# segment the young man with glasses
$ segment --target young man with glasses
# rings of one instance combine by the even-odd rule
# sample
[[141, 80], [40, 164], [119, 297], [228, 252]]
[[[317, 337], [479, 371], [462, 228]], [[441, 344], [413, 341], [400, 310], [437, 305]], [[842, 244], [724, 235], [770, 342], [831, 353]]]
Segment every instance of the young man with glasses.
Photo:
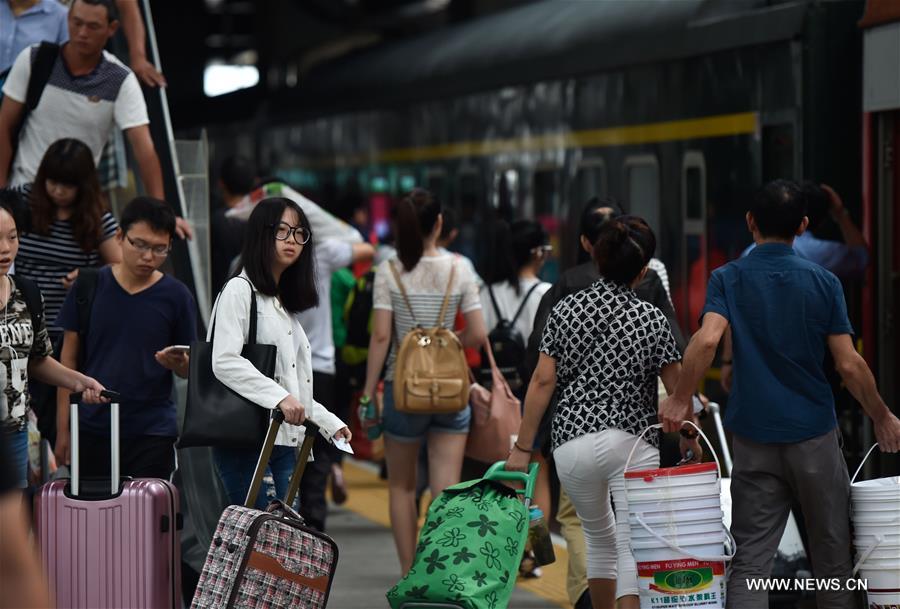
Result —
[[[122, 476], [169, 478], [175, 466], [174, 444], [177, 434], [176, 406], [172, 398], [172, 372], [186, 379], [188, 372], [188, 355], [181, 351], [165, 349], [171, 345], [189, 345], [196, 337], [196, 309], [193, 298], [185, 285], [158, 270], [168, 256], [175, 233], [175, 214], [166, 202], [147, 197], [138, 197], [129, 203], [122, 212], [116, 237], [122, 249], [122, 262], [103, 268], [96, 277], [93, 299], [79, 298], [79, 279], [67, 295], [56, 324], [65, 330], [61, 361], [74, 369], [91, 370], [108, 387], [122, 393], [120, 423]], [[80, 408], [81, 454], [80, 467], [84, 476], [102, 476], [109, 472], [110, 419], [108, 406], [85, 405]], [[58, 397], [58, 437], [55, 451], [59, 463], [68, 463], [70, 442], [68, 392], [60, 391]]]

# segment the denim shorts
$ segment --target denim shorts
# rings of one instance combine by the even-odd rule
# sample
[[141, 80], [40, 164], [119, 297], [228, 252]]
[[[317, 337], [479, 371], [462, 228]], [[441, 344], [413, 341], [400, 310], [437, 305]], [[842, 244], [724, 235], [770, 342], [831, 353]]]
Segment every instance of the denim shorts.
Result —
[[404, 442], [413, 442], [423, 440], [429, 432], [444, 433], [467, 434], [469, 429], [471, 414], [471, 409], [468, 405], [462, 410], [456, 413], [446, 414], [409, 414], [397, 411], [394, 407], [393, 383], [386, 381], [384, 385], [384, 391], [382, 420], [384, 435], [394, 440]]

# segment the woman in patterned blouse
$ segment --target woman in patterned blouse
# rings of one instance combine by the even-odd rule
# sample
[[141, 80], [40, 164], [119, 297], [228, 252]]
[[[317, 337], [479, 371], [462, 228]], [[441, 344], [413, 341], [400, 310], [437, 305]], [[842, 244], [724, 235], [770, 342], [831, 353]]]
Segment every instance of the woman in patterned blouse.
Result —
[[[558, 391], [558, 405], [552, 421], [552, 449], [557, 472], [582, 522], [586, 539], [588, 583], [594, 608], [638, 608], [639, 602], [635, 564], [630, 548], [623, 473], [627, 454], [643, 430], [655, 421], [656, 378], [661, 375], [668, 390], [674, 389], [680, 369], [681, 357], [665, 316], [657, 308], [637, 298], [632, 288], [642, 279], [656, 246], [655, 237], [644, 219], [626, 216], [605, 223], [592, 252], [601, 277], [593, 285], [560, 301], [549, 316], [542, 337], [539, 360], [526, 394], [524, 418], [506, 468], [523, 472], [529, 462], [533, 438], [554, 391]], [[652, 434], [637, 447], [630, 467], [634, 469], [656, 468], [659, 463], [658, 434]], [[682, 441], [683, 454], [689, 447], [699, 459], [701, 452], [696, 441]], [[610, 492], [617, 508], [615, 518], [610, 503]]]

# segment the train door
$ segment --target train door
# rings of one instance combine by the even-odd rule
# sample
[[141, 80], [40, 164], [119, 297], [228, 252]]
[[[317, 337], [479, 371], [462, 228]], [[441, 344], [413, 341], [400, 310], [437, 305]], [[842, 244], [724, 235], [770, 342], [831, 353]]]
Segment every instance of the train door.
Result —
[[592, 198], [606, 196], [608, 189], [608, 181], [605, 160], [599, 157], [591, 157], [579, 161], [570, 188], [570, 195], [569, 199], [572, 207], [580, 213], [581, 209], [586, 202]]
[[550, 282], [555, 282], [558, 278], [561, 271], [561, 254], [562, 242], [570, 233], [568, 223], [568, 215], [562, 191], [562, 171], [558, 166], [538, 167], [533, 173], [532, 194], [532, 213], [531, 217], [542, 225], [549, 235], [552, 250], [541, 271], [541, 278]]
[[900, 147], [900, 111], [879, 113], [876, 118], [877, 158], [875, 169], [874, 209], [876, 250], [876, 323], [877, 367], [879, 388], [886, 403], [897, 404], [900, 397], [900, 334], [897, 327], [900, 320], [900, 236], [900, 163], [897, 158]]
[[679, 286], [673, 295], [676, 301], [676, 312], [680, 315], [682, 327], [692, 334], [699, 329], [699, 317], [703, 307], [709, 270], [707, 246], [707, 233], [706, 166], [703, 154], [698, 151], [688, 151], [683, 156], [681, 174], [681, 209], [683, 232], [683, 239], [681, 251]]

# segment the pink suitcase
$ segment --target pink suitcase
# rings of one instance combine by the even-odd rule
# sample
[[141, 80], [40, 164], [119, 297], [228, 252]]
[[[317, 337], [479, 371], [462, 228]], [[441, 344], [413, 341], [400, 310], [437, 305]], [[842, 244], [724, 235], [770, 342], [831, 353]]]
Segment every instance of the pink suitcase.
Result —
[[[330, 537], [306, 526], [302, 518], [290, 507], [296, 494], [318, 427], [307, 421], [305, 436], [284, 502], [274, 500], [265, 511], [234, 505], [228, 507], [221, 516], [190, 609], [323, 609], [327, 603], [338, 557], [338, 547]], [[284, 420], [283, 413], [275, 409], [245, 504], [250, 507], [255, 504], [280, 425]]]
[[109, 488], [81, 479], [79, 470], [78, 405], [81, 395], [73, 392], [71, 399], [71, 479], [53, 481], [41, 487], [35, 499], [35, 521], [43, 565], [57, 609], [177, 609], [181, 607], [180, 562], [180, 536], [181, 520], [178, 491], [171, 483], [157, 479], [120, 479], [119, 446], [119, 395], [112, 392], [104, 392], [111, 400], [112, 464]]

